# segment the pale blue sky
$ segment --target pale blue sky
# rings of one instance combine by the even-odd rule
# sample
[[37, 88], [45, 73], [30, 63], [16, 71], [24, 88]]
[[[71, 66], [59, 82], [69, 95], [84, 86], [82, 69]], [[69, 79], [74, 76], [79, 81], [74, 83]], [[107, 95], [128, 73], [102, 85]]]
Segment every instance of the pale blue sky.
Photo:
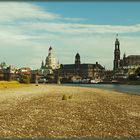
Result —
[[139, 51], [140, 43], [140, 2], [18, 2], [0, 2], [0, 60], [17, 67], [28, 66], [32, 68], [40, 68], [41, 61], [44, 60], [48, 53], [49, 46], [52, 46], [54, 50], [54, 54], [56, 58], [59, 62], [64, 64], [69, 63], [74, 63], [74, 56], [78, 51], [81, 55], [81, 59], [82, 63], [94, 63], [97, 61], [108, 69], [112, 69], [113, 60], [113, 56], [115, 36], [118, 32], [121, 45], [121, 56], [126, 51], [126, 55], [135, 54], [140, 54], [140, 49]]
[[121, 25], [131, 25], [140, 22], [140, 14], [139, 16], [140, 8], [140, 2], [47, 2], [49, 3], [43, 2], [37, 2], [33, 4], [35, 4], [44, 8], [52, 12], [60, 14], [66, 17], [70, 17], [74, 18], [81, 17], [87, 19], [84, 23], [101, 24]]

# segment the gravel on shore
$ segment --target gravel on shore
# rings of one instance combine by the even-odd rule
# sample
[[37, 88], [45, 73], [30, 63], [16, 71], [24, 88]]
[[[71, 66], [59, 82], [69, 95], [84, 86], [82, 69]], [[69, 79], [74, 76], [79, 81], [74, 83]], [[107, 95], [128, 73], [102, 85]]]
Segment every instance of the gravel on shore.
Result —
[[[96, 137], [105, 138], [103, 137], [119, 138], [123, 137], [130, 138], [140, 137], [140, 96], [136, 95], [132, 95], [118, 92], [100, 89], [89, 88], [71, 87], [55, 85], [42, 85], [37, 86], [33, 85], [25, 87], [0, 90], [0, 137], [64, 137]], [[64, 93], [67, 97], [71, 96], [72, 99], [62, 100]]]

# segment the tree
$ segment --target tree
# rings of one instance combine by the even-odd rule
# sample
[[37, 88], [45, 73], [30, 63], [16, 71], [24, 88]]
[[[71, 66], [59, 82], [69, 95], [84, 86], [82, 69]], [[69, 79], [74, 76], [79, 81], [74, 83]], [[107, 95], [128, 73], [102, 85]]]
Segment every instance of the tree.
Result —
[[135, 72], [137, 76], [139, 76], [140, 78], [140, 67], [138, 67]]
[[0, 65], [1, 68], [3, 69], [7, 67], [6, 63], [4, 62], [3, 61]]
[[30, 77], [27, 75], [21, 75], [19, 81], [20, 83], [24, 83], [29, 84], [30, 82]]
[[130, 76], [129, 74], [129, 79], [130, 81], [134, 81], [138, 79], [137, 78], [135, 74], [131, 74]]

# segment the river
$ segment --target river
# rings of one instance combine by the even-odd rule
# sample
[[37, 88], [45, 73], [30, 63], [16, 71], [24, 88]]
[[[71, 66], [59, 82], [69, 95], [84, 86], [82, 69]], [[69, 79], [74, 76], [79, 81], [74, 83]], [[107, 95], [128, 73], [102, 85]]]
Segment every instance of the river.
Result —
[[63, 85], [72, 86], [84, 87], [95, 88], [106, 89], [115, 91], [128, 93], [131, 94], [135, 94], [140, 95], [140, 85], [127, 85], [113, 84], [65, 84]]

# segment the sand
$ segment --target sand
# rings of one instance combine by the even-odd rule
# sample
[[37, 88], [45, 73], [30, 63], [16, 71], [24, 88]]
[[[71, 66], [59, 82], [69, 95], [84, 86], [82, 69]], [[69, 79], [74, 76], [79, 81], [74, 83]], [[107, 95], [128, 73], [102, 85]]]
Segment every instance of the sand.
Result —
[[[71, 87], [55, 85], [42, 85], [44, 84], [38, 86], [32, 85], [25, 87], [5, 89], [0, 91], [0, 137], [92, 137], [96, 138], [97, 137], [103, 138], [107, 137], [114, 138], [123, 138], [121, 137], [131, 138], [140, 137], [140, 96], [122, 93], [99, 89], [76, 87]], [[62, 96], [65, 94], [67, 97], [72, 96], [72, 98], [67, 100], [62, 100]]]

